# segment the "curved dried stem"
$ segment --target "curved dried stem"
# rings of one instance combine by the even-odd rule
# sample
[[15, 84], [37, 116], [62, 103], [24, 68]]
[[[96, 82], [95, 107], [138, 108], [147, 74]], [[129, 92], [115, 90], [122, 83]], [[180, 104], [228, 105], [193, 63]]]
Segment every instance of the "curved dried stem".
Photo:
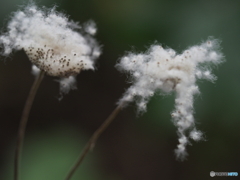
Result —
[[83, 160], [86, 156], [88, 152], [94, 148], [96, 142], [99, 137], [110, 124], [115, 118], [121, 110], [123, 108], [123, 104], [119, 104], [110, 115], [103, 123], [94, 133], [89, 140], [85, 146], [82, 152], [77, 160], [77, 161], [74, 165], [70, 170], [68, 174], [65, 179], [66, 180], [70, 180], [73, 175], [77, 169], [81, 164]]
[[15, 151], [14, 164], [14, 180], [19, 180], [19, 175], [21, 152], [24, 139], [25, 131], [29, 115], [34, 99], [37, 91], [42, 80], [44, 76], [44, 72], [42, 70], [35, 79], [35, 80], [32, 86], [29, 94], [25, 104], [20, 122], [17, 139], [17, 143]]

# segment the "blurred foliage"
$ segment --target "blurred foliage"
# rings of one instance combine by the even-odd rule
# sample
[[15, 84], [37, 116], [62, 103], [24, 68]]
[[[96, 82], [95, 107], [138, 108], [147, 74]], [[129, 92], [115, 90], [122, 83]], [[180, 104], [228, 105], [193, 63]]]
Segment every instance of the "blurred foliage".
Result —
[[[136, 108], [132, 105], [123, 111], [100, 138], [93, 152], [88, 155], [75, 178], [88, 179], [135, 180], [176, 179], [208, 179], [210, 171], [223, 172], [240, 172], [239, 140], [240, 116], [240, 70], [239, 50], [240, 44], [240, 1], [216, 0], [189, 1], [185, 0], [60, 0], [41, 0], [36, 3], [49, 7], [57, 5], [57, 9], [66, 13], [75, 21], [82, 23], [92, 18], [97, 24], [98, 30], [97, 39], [102, 45], [103, 53], [97, 64], [97, 70], [93, 72], [83, 72], [78, 78], [78, 90], [70, 92], [59, 104], [57, 99], [58, 93], [58, 84], [50, 77], [46, 77], [41, 86], [31, 113], [23, 152], [22, 175], [25, 179], [62, 179], [85, 143], [90, 136], [114, 108], [115, 104], [129, 84], [125, 82], [126, 77], [118, 72], [114, 67], [118, 59], [128, 51], [145, 51], [155, 40], [164, 46], [168, 46], [180, 52], [189, 46], [200, 42], [211, 36], [222, 40], [222, 50], [226, 58], [226, 62], [213, 70], [219, 79], [214, 83], [199, 81], [201, 94], [195, 100], [195, 115], [197, 122], [197, 127], [204, 132], [206, 141], [195, 143], [188, 147], [189, 157], [186, 162], [176, 162], [173, 151], [177, 144], [176, 129], [171, 121], [170, 113], [174, 108], [174, 95], [162, 96], [155, 96], [148, 105], [148, 112], [136, 118]], [[15, 141], [18, 124], [22, 109], [33, 79], [30, 73], [30, 65], [24, 52], [19, 52], [0, 64], [0, 154], [0, 179], [7, 179], [11, 177], [13, 152], [10, 150]], [[5, 27], [9, 15], [25, 2], [21, 0], [0, 1], [0, 17], [1, 27]]]
[[[45, 133], [37, 133], [39, 132], [32, 133], [31, 137], [27, 137], [26, 140], [22, 159], [24, 159], [22, 166], [21, 179], [29, 180], [58, 179], [63, 179], [66, 175], [68, 171], [75, 161], [84, 145], [87, 140], [86, 137], [81, 137], [74, 127], [59, 127], [56, 129], [51, 129], [45, 130]], [[76, 173], [72, 179], [101, 179], [101, 175], [99, 172], [96, 162], [96, 158], [92, 157], [86, 158], [86, 162], [82, 165], [80, 170]], [[13, 179], [12, 170], [13, 168], [12, 163], [13, 159], [11, 158], [14, 153], [11, 149], [8, 154], [8, 160], [7, 164], [9, 164], [5, 169], [3, 179], [7, 180]], [[94, 170], [94, 173], [90, 172]], [[91, 171], [88, 170], [91, 169]]]

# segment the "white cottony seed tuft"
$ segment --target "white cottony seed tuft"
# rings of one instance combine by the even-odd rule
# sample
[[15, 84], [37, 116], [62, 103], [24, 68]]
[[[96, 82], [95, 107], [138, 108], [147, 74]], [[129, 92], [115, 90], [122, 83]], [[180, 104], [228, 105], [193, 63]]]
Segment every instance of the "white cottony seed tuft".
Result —
[[211, 73], [211, 69], [209, 65], [214, 64], [216, 65], [222, 62], [223, 56], [219, 50], [219, 41], [211, 38], [201, 44], [190, 47], [181, 54], [177, 54], [172, 48], [165, 49], [159, 45], [152, 45], [147, 52], [138, 54], [130, 53], [120, 59], [120, 61], [116, 66], [119, 70], [130, 74], [130, 81], [132, 82], [132, 86], [128, 89], [118, 103], [123, 103], [130, 102], [135, 100], [137, 104], [139, 112], [146, 112], [146, 105], [152, 95], [160, 91], [167, 93], [175, 92], [176, 96], [175, 101], [175, 109], [171, 114], [174, 124], [178, 127], [179, 143], [176, 151], [177, 157], [181, 159], [186, 156], [186, 146], [189, 142], [189, 137], [196, 141], [202, 139], [202, 133], [195, 128], [195, 122], [193, 114], [194, 108], [193, 110], [194, 95], [200, 93], [196, 81], [198, 79], [206, 79], [210, 81], [216, 80], [216, 77]]
[[31, 3], [21, 10], [14, 12], [7, 26], [7, 31], [0, 36], [0, 44], [3, 48], [2, 54], [6, 56], [10, 55], [15, 50], [24, 50], [32, 63], [41, 70], [50, 76], [63, 77], [75, 76], [82, 70], [94, 69], [95, 60], [100, 56], [101, 52], [100, 48], [96, 40], [92, 37], [97, 31], [95, 23], [92, 21], [86, 23], [84, 29], [76, 23], [68, 19], [66, 15], [58, 12], [54, 8], [50, 9], [37, 7], [35, 4]]

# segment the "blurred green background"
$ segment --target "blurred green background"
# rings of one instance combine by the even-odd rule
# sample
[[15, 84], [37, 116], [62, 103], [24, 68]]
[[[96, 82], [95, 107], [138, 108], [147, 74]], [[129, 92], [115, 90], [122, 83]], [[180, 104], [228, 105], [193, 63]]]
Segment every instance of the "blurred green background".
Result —
[[[87, 156], [82, 165], [72, 180], [150, 180], [169, 179], [173, 180], [194, 179], [210, 179], [209, 171], [224, 172], [240, 172], [240, 70], [240, 0], [234, 0], [120, 0], [38, 0], [37, 3], [41, 6], [51, 7], [57, 5], [57, 10], [66, 13], [75, 21], [82, 23], [92, 18], [96, 23], [98, 28], [98, 33], [96, 37], [102, 46], [103, 52], [97, 63], [97, 71], [84, 71], [77, 77], [78, 89], [65, 96], [62, 101], [58, 102], [59, 89], [58, 84], [53, 77], [45, 77], [37, 95], [31, 112], [24, 145], [21, 172], [22, 180], [56, 180], [63, 179], [91, 135], [114, 109], [118, 100], [129, 86], [126, 82], [126, 76], [118, 72], [114, 66], [119, 58], [127, 51], [143, 52], [155, 41], [172, 48], [180, 52], [189, 46], [199, 43], [211, 36], [222, 40], [222, 51], [226, 58], [226, 62], [213, 70], [219, 79], [214, 83], [202, 81], [198, 82], [201, 93], [195, 100], [195, 116], [198, 128], [204, 132], [206, 140], [198, 143], [194, 142], [188, 148], [189, 155], [187, 161], [181, 162], [175, 160], [174, 150], [177, 144], [176, 128], [171, 121], [170, 113], [174, 108], [174, 94], [167, 96], [154, 96], [148, 106], [148, 112], [136, 118], [136, 107], [133, 105], [123, 110], [97, 142], [94, 150]], [[13, 179], [13, 157], [19, 121], [24, 104], [34, 78], [30, 73], [31, 65], [25, 53], [18, 51], [10, 59], [1, 58], [0, 67], [0, 180], [7, 180]], [[20, 0], [0, 0], [0, 28], [5, 26], [12, 11], [16, 11], [18, 7], [27, 2]]]

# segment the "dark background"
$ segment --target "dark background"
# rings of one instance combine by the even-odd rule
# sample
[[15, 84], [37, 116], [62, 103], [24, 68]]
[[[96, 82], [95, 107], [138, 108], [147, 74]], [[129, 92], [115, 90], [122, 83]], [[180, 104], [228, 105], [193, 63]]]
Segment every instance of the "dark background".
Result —
[[[56, 180], [63, 179], [82, 149], [84, 145], [93, 133], [114, 109], [118, 100], [129, 86], [125, 75], [118, 72], [114, 66], [119, 58], [127, 51], [144, 52], [155, 40], [180, 52], [190, 46], [200, 42], [211, 36], [222, 40], [222, 51], [226, 58], [226, 62], [213, 70], [219, 79], [214, 83], [203, 81], [198, 82], [201, 93], [195, 100], [195, 116], [198, 128], [204, 132], [206, 140], [198, 143], [194, 142], [188, 148], [189, 155], [187, 160], [183, 162], [176, 161], [174, 151], [178, 142], [177, 139], [176, 128], [171, 121], [170, 113], [174, 108], [174, 94], [166, 96], [154, 96], [148, 105], [148, 111], [140, 117], [136, 116], [136, 108], [134, 104], [123, 110], [110, 126], [99, 139], [94, 149], [86, 158], [72, 180], [119, 180], [200, 179], [210, 179], [209, 171], [224, 172], [240, 172], [240, 157], [239, 153], [240, 145], [240, 21], [240, 2], [236, 0], [138, 0], [63, 0], [55, 1], [39, 0], [37, 4], [51, 7], [58, 4], [58, 10], [67, 14], [75, 21], [82, 23], [92, 18], [96, 23], [98, 28], [97, 39], [103, 47], [103, 52], [96, 65], [96, 70], [82, 72], [77, 78], [78, 89], [65, 96], [62, 101], [58, 102], [59, 86], [55, 78], [45, 76], [38, 92], [29, 118], [23, 152], [21, 172], [22, 180]], [[1, 58], [0, 67], [0, 180], [10, 180], [13, 176], [13, 156], [19, 122], [24, 104], [34, 79], [30, 72], [31, 64], [24, 52], [18, 51], [10, 58]], [[12, 11], [16, 11], [19, 5], [25, 4], [23, 0], [0, 0], [0, 22], [1, 28], [5, 26]]]

